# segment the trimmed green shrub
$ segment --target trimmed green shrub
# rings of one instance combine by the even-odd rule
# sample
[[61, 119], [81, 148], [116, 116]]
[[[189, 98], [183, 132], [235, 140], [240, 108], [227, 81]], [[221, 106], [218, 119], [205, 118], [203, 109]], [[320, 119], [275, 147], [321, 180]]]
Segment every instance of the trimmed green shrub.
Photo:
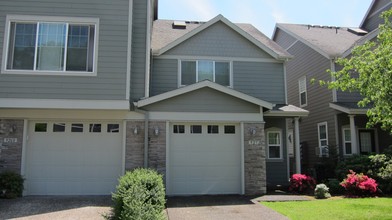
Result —
[[333, 195], [342, 195], [346, 192], [345, 191], [344, 187], [340, 185], [340, 181], [336, 179], [329, 179], [327, 183], [326, 184], [329, 188], [329, 192]]
[[330, 198], [331, 196], [329, 192], [329, 188], [324, 184], [318, 184], [318, 186], [317, 184], [314, 192], [316, 199], [323, 199]]
[[358, 173], [363, 173], [367, 174], [369, 170], [371, 165], [371, 161], [368, 155], [353, 155], [352, 157], [346, 158], [338, 164], [335, 171], [336, 173], [337, 178], [341, 180], [345, 178], [346, 178], [347, 172], [349, 172], [349, 170], [352, 170]]
[[5, 198], [12, 198], [21, 197], [23, 192], [24, 187], [23, 186], [24, 181], [23, 177], [19, 174], [11, 171], [6, 171], [0, 174], [0, 197]]
[[158, 174], [155, 170], [147, 169], [135, 169], [134, 171], [128, 172], [120, 178], [116, 191], [112, 196], [114, 203], [113, 215], [112, 219], [121, 219], [144, 220], [154, 220], [165, 219], [165, 216], [163, 212], [165, 205], [165, 192], [162, 177], [162, 175]]

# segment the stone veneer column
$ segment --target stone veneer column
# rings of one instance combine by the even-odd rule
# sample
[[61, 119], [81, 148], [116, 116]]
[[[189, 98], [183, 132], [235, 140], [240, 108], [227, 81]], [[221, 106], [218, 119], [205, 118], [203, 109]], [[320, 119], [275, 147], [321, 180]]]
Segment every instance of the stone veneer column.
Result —
[[19, 173], [21, 172], [22, 148], [23, 146], [23, 140], [24, 120], [16, 119], [0, 119], [0, 172], [7, 171], [13, 171]]
[[266, 193], [266, 157], [265, 140], [264, 123], [244, 123], [244, 155], [245, 189], [245, 194], [251, 195], [252, 194], [262, 194]]
[[[144, 121], [127, 121], [126, 126], [126, 139], [125, 162], [125, 170], [132, 170], [136, 168], [143, 167], [144, 163]], [[136, 127], [137, 129], [137, 133], [136, 135], [134, 131]]]
[[[160, 174], [165, 175], [166, 173], [166, 122], [164, 121], [150, 121], [149, 124], [149, 138], [148, 163], [148, 167], [157, 170]], [[158, 134], [154, 133], [157, 128], [158, 130]]]

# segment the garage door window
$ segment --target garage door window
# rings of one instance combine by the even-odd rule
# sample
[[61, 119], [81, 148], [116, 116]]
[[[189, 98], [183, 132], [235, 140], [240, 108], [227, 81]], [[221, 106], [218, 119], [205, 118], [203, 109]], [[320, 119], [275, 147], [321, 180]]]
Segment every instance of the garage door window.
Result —
[[101, 124], [90, 124], [89, 128], [89, 132], [96, 133], [100, 133], [101, 131]]
[[108, 124], [107, 127], [107, 132], [110, 133], [119, 133], [119, 124]]
[[202, 132], [202, 126], [200, 125], [191, 125], [190, 128], [190, 133], [197, 134], [201, 134]]
[[36, 123], [35, 126], [35, 130], [33, 131], [38, 132], [46, 132], [47, 130], [47, 123]]
[[54, 123], [53, 126], [53, 132], [65, 132], [65, 123]]
[[180, 133], [185, 133], [185, 126], [183, 125], [173, 125], [173, 133], [179, 134]]
[[75, 123], [73, 124], [72, 124], [71, 128], [71, 132], [83, 132], [83, 124]]
[[224, 133], [227, 134], [235, 134], [235, 126], [233, 125], [225, 125], [224, 128]]
[[217, 125], [208, 125], [208, 134], [218, 134], [219, 132], [219, 126]]

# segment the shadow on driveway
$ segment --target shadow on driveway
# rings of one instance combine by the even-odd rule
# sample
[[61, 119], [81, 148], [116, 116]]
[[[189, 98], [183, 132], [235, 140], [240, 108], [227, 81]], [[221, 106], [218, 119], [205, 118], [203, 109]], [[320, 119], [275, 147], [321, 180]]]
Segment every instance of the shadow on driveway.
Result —
[[110, 213], [112, 202], [110, 196], [29, 196], [15, 199], [0, 199], [0, 219], [10, 219], [17, 218], [24, 219], [103, 219], [103, 215]]
[[253, 220], [261, 220], [265, 219], [272, 220], [286, 220], [288, 218], [267, 207], [260, 204], [256, 201], [257, 197], [236, 195], [219, 195], [215, 196], [198, 196], [176, 197], [167, 197], [167, 212], [169, 220], [178, 220], [182, 219], [191, 220], [197, 220], [201, 219], [206, 220], [213, 220], [217, 219], [234, 220], [242, 219]]

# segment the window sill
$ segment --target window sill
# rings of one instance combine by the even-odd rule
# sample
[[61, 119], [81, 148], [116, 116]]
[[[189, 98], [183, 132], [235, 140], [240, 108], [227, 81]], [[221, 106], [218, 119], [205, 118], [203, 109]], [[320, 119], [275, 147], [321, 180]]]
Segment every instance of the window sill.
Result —
[[266, 162], [284, 162], [284, 159], [282, 158], [278, 158], [274, 159], [270, 158], [268, 158], [267, 157]]
[[18, 75], [32, 75], [51, 76], [97, 76], [97, 73], [95, 72], [83, 72], [69, 71], [65, 72], [55, 71], [39, 71], [21, 70], [3, 70], [2, 69], [1, 74]]

